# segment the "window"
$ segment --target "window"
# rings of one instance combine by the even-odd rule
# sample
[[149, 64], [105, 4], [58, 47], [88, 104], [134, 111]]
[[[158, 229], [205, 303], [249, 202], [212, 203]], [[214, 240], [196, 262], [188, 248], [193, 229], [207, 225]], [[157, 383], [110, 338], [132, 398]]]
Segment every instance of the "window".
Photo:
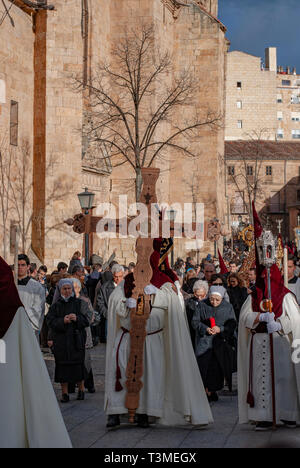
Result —
[[228, 175], [230, 176], [234, 176], [235, 174], [235, 167], [233, 166], [228, 166]]
[[237, 82], [237, 88], [240, 89], [242, 88], [242, 82]]
[[237, 124], [237, 128], [240, 129], [244, 128], [243, 127], [243, 121], [242, 120], [238, 120]]
[[277, 119], [280, 121], [284, 120], [283, 119], [283, 112], [282, 111], [278, 111], [277, 114]]
[[291, 120], [297, 122], [299, 122], [300, 120], [300, 112], [292, 112], [291, 115]]
[[18, 146], [18, 103], [14, 101], [11, 101], [10, 116], [10, 144], [14, 146]]
[[272, 176], [272, 166], [266, 166], [266, 176]]
[[253, 166], [247, 166], [247, 176], [253, 176]]
[[291, 104], [298, 104], [300, 103], [300, 99], [299, 95], [292, 95], [291, 98]]
[[278, 129], [277, 132], [277, 139], [283, 139], [284, 137], [284, 133], [283, 129]]
[[300, 139], [300, 130], [292, 130], [292, 139]]
[[285, 86], [290, 86], [291, 85], [291, 81], [289, 80], [282, 80], [282, 85]]
[[238, 100], [240, 101], [237, 101], [237, 107], [238, 109], [242, 109], [242, 101]]
[[283, 101], [282, 95], [278, 94], [280, 95], [277, 95], [277, 103], [282, 103]]

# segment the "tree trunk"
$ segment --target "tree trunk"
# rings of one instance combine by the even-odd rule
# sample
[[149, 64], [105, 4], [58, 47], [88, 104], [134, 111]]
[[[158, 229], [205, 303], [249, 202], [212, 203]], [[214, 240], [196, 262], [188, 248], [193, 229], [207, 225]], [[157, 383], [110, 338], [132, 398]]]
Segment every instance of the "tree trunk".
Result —
[[136, 202], [139, 202], [142, 190], [143, 180], [142, 175], [141, 168], [136, 168]]
[[7, 260], [7, 236], [6, 227], [4, 224], [3, 229], [3, 257], [6, 262]]

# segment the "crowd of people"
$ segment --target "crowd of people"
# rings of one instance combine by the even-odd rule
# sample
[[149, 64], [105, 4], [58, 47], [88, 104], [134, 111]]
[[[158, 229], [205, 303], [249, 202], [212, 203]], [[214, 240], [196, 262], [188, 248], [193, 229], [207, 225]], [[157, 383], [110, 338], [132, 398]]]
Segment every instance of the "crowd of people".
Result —
[[36, 264], [31, 263], [27, 255], [21, 254], [18, 258], [18, 291], [42, 350], [46, 352], [50, 349], [54, 355], [56, 364], [55, 375], [55, 382], [61, 384], [62, 393], [61, 402], [66, 403], [70, 401], [69, 395], [75, 392], [76, 385], [78, 389], [77, 400], [85, 400], [85, 388], [90, 393], [94, 393], [95, 389], [90, 350], [100, 342], [106, 343], [107, 326], [106, 321], [109, 297], [118, 284], [122, 281], [127, 274], [134, 271], [135, 264], [131, 263], [127, 266], [119, 265], [115, 260], [115, 251], [107, 262], [103, 262], [102, 258], [96, 255], [91, 256], [91, 267], [87, 270], [81, 260], [81, 254], [77, 250], [70, 261], [69, 265], [63, 262], [59, 262], [56, 269], [49, 274], [47, 266], [43, 265], [38, 268]]
[[[58, 264], [56, 270], [50, 273], [45, 265], [38, 267], [31, 263], [27, 255], [18, 255], [18, 291], [42, 350], [47, 351], [50, 347], [55, 359], [55, 382], [61, 384], [61, 403], [68, 403], [77, 386], [78, 391], [77, 400], [85, 400], [85, 390], [91, 393], [95, 393], [95, 388], [90, 350], [100, 342], [106, 344], [110, 298], [112, 294], [128, 275], [134, 273], [136, 264], [120, 265], [116, 260], [116, 250], [106, 263], [97, 255], [91, 256], [91, 264], [89, 269], [82, 264], [80, 252], [75, 252], [69, 264], [62, 262]], [[228, 391], [232, 393], [232, 374], [237, 371], [237, 346], [239, 322], [241, 310], [248, 297], [256, 292], [256, 270], [251, 268], [246, 279], [239, 274], [240, 264], [234, 260], [227, 262], [227, 273], [221, 275], [219, 261], [209, 254], [199, 265], [190, 256], [185, 260], [178, 258], [172, 271], [177, 279], [178, 294], [183, 298], [191, 341], [204, 386], [208, 401], [218, 401], [218, 392], [228, 385]], [[288, 263], [289, 288], [297, 298], [299, 304], [300, 296], [299, 259], [290, 255]], [[114, 426], [116, 419], [113, 420], [109, 427]]]

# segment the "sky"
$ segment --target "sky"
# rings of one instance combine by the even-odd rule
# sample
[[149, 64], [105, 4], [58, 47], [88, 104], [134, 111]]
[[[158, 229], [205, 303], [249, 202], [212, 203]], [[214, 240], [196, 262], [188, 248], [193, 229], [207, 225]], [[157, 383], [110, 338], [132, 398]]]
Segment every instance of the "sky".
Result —
[[300, 0], [219, 0], [219, 19], [224, 23], [228, 30], [227, 37], [231, 42], [231, 50], [240, 50], [264, 59], [265, 47], [277, 47], [278, 51], [278, 64], [284, 67], [288, 66], [297, 68], [297, 73], [300, 74]]

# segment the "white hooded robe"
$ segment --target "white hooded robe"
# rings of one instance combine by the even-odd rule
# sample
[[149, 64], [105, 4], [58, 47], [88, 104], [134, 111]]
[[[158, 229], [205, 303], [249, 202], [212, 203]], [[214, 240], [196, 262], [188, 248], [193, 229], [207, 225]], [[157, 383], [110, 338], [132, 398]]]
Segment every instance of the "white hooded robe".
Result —
[[[272, 422], [272, 391], [271, 368], [270, 339], [268, 333], [258, 333], [253, 336], [253, 392], [255, 405], [252, 409], [247, 403], [247, 395], [249, 387], [249, 372], [251, 336], [250, 330], [254, 328], [254, 323], [258, 313], [252, 310], [252, 299], [250, 295], [242, 308], [239, 323], [238, 366], [238, 383], [239, 417], [240, 425], [252, 421], [263, 421]], [[278, 320], [283, 328], [281, 332], [273, 334], [275, 375], [276, 411], [277, 424], [282, 420], [291, 421], [300, 421], [300, 364], [295, 364], [292, 359], [293, 349], [292, 345], [295, 340], [300, 338], [300, 314], [298, 305], [293, 294], [286, 294], [282, 304], [283, 311], [282, 315]]]
[[50, 379], [49, 375], [31, 325], [24, 308], [20, 307], [17, 311], [13, 320], [3, 339], [6, 350], [6, 363], [0, 363], [0, 386], [1, 390], [0, 407], [0, 448], [68, 448], [72, 447]]
[[[180, 425], [184, 424], [205, 425], [214, 422], [192, 346], [186, 317], [177, 294], [173, 291], [171, 283], [166, 283], [152, 298], [152, 311], [146, 327], [148, 333], [163, 329], [160, 333], [146, 336], [144, 355], [144, 375], [142, 380], [144, 385], [140, 393], [140, 405], [136, 413], [145, 414], [159, 418], [158, 423], [166, 425]], [[127, 332], [123, 337], [119, 352], [119, 363], [122, 377], [121, 382], [123, 389], [120, 393], [115, 391], [116, 371], [116, 354], [122, 333], [120, 326], [130, 330], [130, 318], [124, 293], [124, 283], [120, 283], [109, 299], [106, 365], [106, 384], [105, 407], [107, 414], [127, 414], [129, 410], [125, 409], [126, 385], [126, 371], [128, 359], [130, 352], [130, 336]]]

